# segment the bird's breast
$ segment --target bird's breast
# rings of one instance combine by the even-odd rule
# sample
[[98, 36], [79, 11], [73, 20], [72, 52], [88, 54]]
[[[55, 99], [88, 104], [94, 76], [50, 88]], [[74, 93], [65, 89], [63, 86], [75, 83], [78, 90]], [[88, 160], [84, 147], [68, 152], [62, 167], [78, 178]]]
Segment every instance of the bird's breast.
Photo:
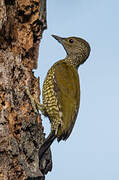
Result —
[[[43, 89], [43, 104], [45, 105], [49, 119], [50, 119], [52, 129], [57, 129], [58, 136], [62, 136], [64, 133], [67, 138], [70, 134], [77, 116], [80, 100], [80, 90], [79, 79], [77, 70], [73, 68], [74, 67], [68, 65], [63, 61], [59, 61], [58, 63], [54, 64], [48, 72], [48, 73], [44, 82]], [[62, 139], [65, 138], [66, 137], [62, 137]]]

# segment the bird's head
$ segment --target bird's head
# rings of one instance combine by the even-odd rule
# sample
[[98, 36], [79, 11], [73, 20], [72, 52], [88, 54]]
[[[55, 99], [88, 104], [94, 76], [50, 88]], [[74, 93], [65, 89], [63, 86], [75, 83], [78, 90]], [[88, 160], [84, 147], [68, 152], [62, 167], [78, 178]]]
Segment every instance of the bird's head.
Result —
[[67, 57], [68, 55], [67, 59], [69, 59], [71, 64], [72, 64], [77, 67], [79, 67], [79, 65], [84, 63], [88, 57], [90, 53], [90, 44], [89, 46], [88, 42], [81, 38], [77, 37], [72, 37], [64, 38], [54, 35], [52, 35], [56, 40], [62, 44], [67, 53]]

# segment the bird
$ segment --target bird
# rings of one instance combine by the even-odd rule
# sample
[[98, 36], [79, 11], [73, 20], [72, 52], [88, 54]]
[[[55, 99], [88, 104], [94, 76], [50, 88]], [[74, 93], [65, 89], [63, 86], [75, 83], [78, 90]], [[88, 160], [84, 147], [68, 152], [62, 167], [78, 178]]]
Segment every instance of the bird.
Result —
[[89, 43], [85, 40], [79, 37], [70, 37], [64, 38], [54, 35], [51, 36], [56, 39], [64, 48], [66, 52], [66, 57], [63, 59], [56, 62], [49, 70], [44, 81], [43, 86], [43, 102], [41, 105], [36, 99], [32, 97], [28, 89], [27, 88], [27, 93], [30, 97], [34, 111], [37, 112], [37, 109], [40, 109], [43, 115], [49, 118], [51, 125], [51, 130], [48, 137], [46, 138], [44, 142], [41, 146], [39, 152], [39, 160], [41, 160], [43, 156], [56, 138], [58, 142], [62, 140], [67, 140], [71, 133], [75, 123], [79, 109], [80, 103], [80, 84], [78, 70], [79, 66], [85, 62], [89, 56], [91, 49]]

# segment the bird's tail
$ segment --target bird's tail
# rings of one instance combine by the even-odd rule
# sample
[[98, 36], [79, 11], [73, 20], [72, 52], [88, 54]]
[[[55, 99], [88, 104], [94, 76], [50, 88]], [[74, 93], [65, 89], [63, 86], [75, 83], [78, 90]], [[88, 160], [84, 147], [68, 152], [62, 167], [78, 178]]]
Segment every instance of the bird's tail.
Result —
[[56, 137], [54, 130], [53, 132], [51, 132], [47, 138], [46, 138], [44, 142], [41, 146], [39, 152], [39, 160], [41, 160], [44, 154], [48, 149], [51, 145], [55, 139]]

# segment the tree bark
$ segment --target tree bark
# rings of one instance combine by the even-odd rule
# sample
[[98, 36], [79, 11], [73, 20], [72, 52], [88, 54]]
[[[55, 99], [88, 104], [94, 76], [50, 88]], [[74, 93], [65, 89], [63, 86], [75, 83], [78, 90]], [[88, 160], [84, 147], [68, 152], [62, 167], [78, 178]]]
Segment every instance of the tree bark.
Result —
[[40, 94], [39, 83], [39, 79], [35, 78], [32, 70], [37, 68], [39, 45], [44, 29], [46, 29], [46, 0], [0, 0], [0, 180], [13, 180], [36, 179], [45, 180], [45, 174], [52, 169], [51, 153], [50, 150], [48, 151], [41, 162], [39, 162], [38, 151], [40, 147], [44, 140], [44, 136], [41, 118], [39, 114], [34, 112], [32, 108], [30, 100], [25, 91], [25, 86], [29, 87], [32, 94], [38, 99]]

